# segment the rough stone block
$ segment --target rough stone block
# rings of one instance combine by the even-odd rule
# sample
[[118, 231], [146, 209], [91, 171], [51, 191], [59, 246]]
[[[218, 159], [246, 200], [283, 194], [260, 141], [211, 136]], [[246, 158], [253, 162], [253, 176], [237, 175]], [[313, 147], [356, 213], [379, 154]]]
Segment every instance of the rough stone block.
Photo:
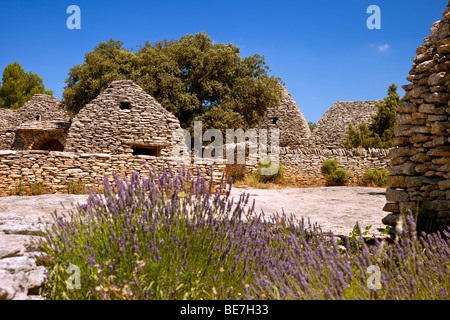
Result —
[[403, 190], [394, 189], [392, 188], [388, 188], [386, 191], [386, 200], [389, 202], [407, 202], [409, 201], [409, 197], [408, 193]]

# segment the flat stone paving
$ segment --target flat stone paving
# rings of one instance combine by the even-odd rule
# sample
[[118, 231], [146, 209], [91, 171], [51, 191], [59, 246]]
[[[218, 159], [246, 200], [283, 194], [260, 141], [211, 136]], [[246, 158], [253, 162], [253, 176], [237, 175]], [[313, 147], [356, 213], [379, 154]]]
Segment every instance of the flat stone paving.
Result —
[[[9, 300], [42, 299], [40, 295], [42, 286], [46, 278], [46, 270], [42, 267], [36, 266], [32, 239], [41, 236], [43, 232], [52, 223], [51, 212], [63, 213], [72, 209], [75, 203], [83, 204], [86, 200], [87, 195], [58, 195], [0, 197], [0, 300]], [[233, 188], [231, 195], [236, 199], [244, 192], [250, 194], [250, 206], [255, 198], [255, 209], [260, 213], [262, 209], [267, 216], [283, 210], [287, 215], [292, 214], [299, 219], [303, 218], [313, 223], [318, 223], [324, 231], [331, 231], [336, 235], [348, 235], [358, 221], [362, 229], [367, 226], [372, 225], [369, 235], [375, 234], [380, 235], [379, 231], [385, 227], [380, 220], [387, 215], [382, 210], [385, 203], [385, 189], [381, 188], [353, 187], [324, 187], [320, 188], [303, 188], [271, 190]]]
[[386, 202], [384, 188], [360, 187], [321, 187], [317, 188], [294, 188], [275, 190], [253, 189], [240, 189], [236, 188], [232, 189], [232, 196], [238, 196], [243, 192], [250, 193], [250, 202], [255, 198], [255, 207], [257, 211], [263, 210], [265, 214], [281, 213], [283, 209], [287, 215], [293, 214], [296, 218], [300, 219], [303, 217], [307, 222], [309, 218], [312, 223], [318, 223], [324, 231], [330, 231], [337, 235], [349, 235], [356, 223], [358, 222], [362, 230], [367, 226], [372, 226], [368, 235], [380, 235], [379, 229], [384, 229], [386, 226], [380, 221], [388, 214], [382, 210]]

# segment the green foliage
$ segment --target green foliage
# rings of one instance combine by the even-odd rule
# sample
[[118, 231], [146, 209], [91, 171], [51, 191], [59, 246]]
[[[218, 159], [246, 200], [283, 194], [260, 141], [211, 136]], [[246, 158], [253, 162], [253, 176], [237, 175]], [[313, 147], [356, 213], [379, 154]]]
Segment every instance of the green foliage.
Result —
[[124, 44], [120, 41], [109, 40], [107, 43], [102, 42], [92, 51], [85, 54], [85, 60], [83, 64], [74, 66], [70, 69], [69, 76], [65, 81], [67, 84], [63, 92], [63, 102], [68, 111], [74, 114], [78, 113], [84, 106], [97, 96], [114, 80], [119, 80], [128, 79], [133, 69], [137, 64], [137, 59], [133, 53], [121, 47]]
[[208, 128], [224, 129], [251, 126], [258, 122], [267, 108], [275, 105], [281, 101], [282, 95], [279, 86], [279, 79], [268, 75], [269, 68], [266, 64], [264, 57], [257, 54], [241, 59], [239, 47], [230, 44], [214, 43], [205, 32], [187, 35], [177, 40], [163, 40], [153, 44], [146, 42], [136, 54], [123, 48], [122, 42], [111, 40], [105, 43], [100, 43], [93, 51], [86, 54], [85, 63], [72, 67], [66, 80], [67, 86], [63, 93], [64, 102], [68, 110], [76, 114], [85, 105], [100, 93], [114, 80], [131, 79], [179, 119], [183, 128], [192, 129], [193, 120], [202, 120]]
[[46, 187], [43, 182], [38, 182], [30, 185], [30, 194], [33, 195], [41, 195], [47, 193], [48, 193], [48, 191]]
[[335, 171], [338, 167], [338, 160], [326, 160], [323, 164], [321, 168], [323, 173], [330, 174]]
[[308, 122], [308, 125], [312, 133], [313, 130], [314, 132], [315, 127], [316, 129], [317, 123], [312, 122]]
[[349, 181], [351, 174], [344, 169], [343, 168], [339, 168], [338, 165], [339, 165], [338, 160], [326, 160], [323, 164], [321, 168], [322, 168], [322, 172], [326, 174], [328, 182], [331, 184], [335, 184], [342, 185], [346, 184]]
[[47, 94], [52, 95], [53, 91], [45, 89], [45, 85], [43, 83], [43, 79], [36, 74], [31, 72], [25, 72], [21, 65], [17, 61], [8, 65], [4, 70], [2, 79], [2, 83], [0, 86], [0, 108], [17, 109], [24, 105], [24, 104], [36, 94]]
[[338, 168], [328, 176], [328, 180], [335, 183], [340, 184], [345, 184], [349, 181], [351, 174], [344, 169], [342, 168]]
[[366, 124], [360, 124], [357, 130], [350, 123], [347, 135], [344, 145], [347, 148], [356, 148], [360, 147], [368, 149], [369, 148], [383, 148], [383, 143], [378, 135], [373, 133], [370, 129]]
[[22, 196], [26, 195], [27, 196], [41, 195], [49, 192], [48, 188], [46, 186], [43, 182], [27, 183], [26, 185], [23, 181], [23, 178], [20, 178], [19, 184], [15, 186], [13, 193], [13, 195]]
[[383, 168], [374, 168], [372, 169], [367, 169], [364, 175], [364, 181], [368, 184], [373, 184], [382, 187], [386, 186], [387, 178], [388, 174], [389, 174], [387, 170]]
[[18, 185], [16, 185], [14, 189], [14, 194], [12, 195], [16, 195], [20, 196], [23, 195], [24, 191], [23, 178], [21, 177]]
[[75, 182], [69, 182], [67, 189], [68, 194], [86, 194], [87, 192], [86, 184], [80, 180], [79, 180]]
[[[254, 173], [256, 180], [261, 183], [276, 183], [281, 181], [283, 177], [285, 171], [281, 164], [279, 163], [275, 165], [272, 164], [272, 160], [269, 158], [264, 161], [260, 161], [259, 164], [258, 170]], [[262, 170], [267, 169], [269, 169], [269, 167], [271, 172], [268, 174], [264, 172], [262, 172]]]
[[389, 86], [387, 94], [389, 95], [384, 100], [383, 104], [376, 104], [377, 108], [377, 113], [371, 117], [371, 122], [370, 126], [363, 124], [359, 125], [358, 129], [355, 129], [351, 124], [349, 127], [346, 139], [343, 145], [347, 148], [356, 148], [360, 147], [367, 148], [391, 148], [393, 144], [394, 129], [396, 125], [396, 119], [398, 110], [399, 96], [396, 91], [397, 87], [394, 83]]

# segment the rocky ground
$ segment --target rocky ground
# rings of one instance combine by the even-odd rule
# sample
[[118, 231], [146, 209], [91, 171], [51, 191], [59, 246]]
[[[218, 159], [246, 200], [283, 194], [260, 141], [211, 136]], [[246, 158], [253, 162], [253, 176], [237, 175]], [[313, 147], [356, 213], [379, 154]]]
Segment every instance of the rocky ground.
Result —
[[40, 300], [42, 287], [47, 277], [46, 271], [44, 267], [36, 265], [36, 257], [39, 253], [36, 249], [36, 243], [47, 227], [51, 226], [51, 213], [55, 210], [60, 213], [66, 212], [72, 207], [72, 203], [85, 200], [87, 196], [71, 195], [44, 195], [21, 197], [17, 196], [0, 198], [0, 300]]
[[[36, 251], [35, 240], [42, 235], [45, 228], [51, 225], [51, 212], [63, 213], [71, 209], [75, 203], [84, 203], [86, 195], [42, 195], [40, 196], [17, 196], [0, 198], [0, 300], [11, 300], [42, 299], [40, 293], [47, 276], [45, 268], [36, 265], [35, 255]], [[380, 220], [387, 215], [382, 210], [385, 203], [385, 189], [381, 188], [351, 187], [325, 187], [321, 188], [302, 188], [275, 190], [248, 189], [236, 188], [232, 189], [232, 195], [236, 197], [243, 192], [250, 193], [251, 199], [255, 199], [255, 207], [258, 212], [262, 210], [268, 215], [283, 211], [287, 214], [292, 214], [297, 218], [304, 218], [320, 225], [324, 231], [331, 231], [336, 235], [348, 235], [358, 221], [362, 228], [371, 225], [370, 234], [380, 234], [379, 229], [385, 228]]]

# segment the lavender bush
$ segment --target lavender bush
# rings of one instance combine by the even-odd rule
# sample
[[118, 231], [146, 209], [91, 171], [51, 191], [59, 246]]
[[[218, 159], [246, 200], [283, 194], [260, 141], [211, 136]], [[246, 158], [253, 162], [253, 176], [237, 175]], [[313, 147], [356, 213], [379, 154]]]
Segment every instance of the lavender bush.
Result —
[[[49, 299], [448, 299], [450, 290], [450, 245], [448, 232], [417, 237], [411, 217], [393, 245], [376, 239], [374, 245], [369, 246], [362, 240], [361, 235], [345, 239], [341, 246], [332, 235], [321, 232], [319, 228], [283, 215], [268, 218], [261, 214], [257, 215], [246, 194], [234, 201], [230, 197], [231, 183], [225, 186], [223, 182], [216, 189], [198, 173], [194, 176], [186, 169], [176, 173], [169, 166], [160, 173], [150, 170], [146, 178], [135, 174], [128, 180], [115, 175], [112, 184], [105, 177], [103, 193], [90, 192], [87, 205], [79, 206], [67, 216], [54, 217], [55, 223], [40, 245], [46, 255], [40, 262], [48, 267], [50, 277], [43, 294]], [[371, 291], [367, 286], [368, 275], [367, 268], [376, 264], [381, 270], [381, 289]], [[69, 265], [77, 266], [80, 271], [80, 288], [70, 289], [67, 285]]]

